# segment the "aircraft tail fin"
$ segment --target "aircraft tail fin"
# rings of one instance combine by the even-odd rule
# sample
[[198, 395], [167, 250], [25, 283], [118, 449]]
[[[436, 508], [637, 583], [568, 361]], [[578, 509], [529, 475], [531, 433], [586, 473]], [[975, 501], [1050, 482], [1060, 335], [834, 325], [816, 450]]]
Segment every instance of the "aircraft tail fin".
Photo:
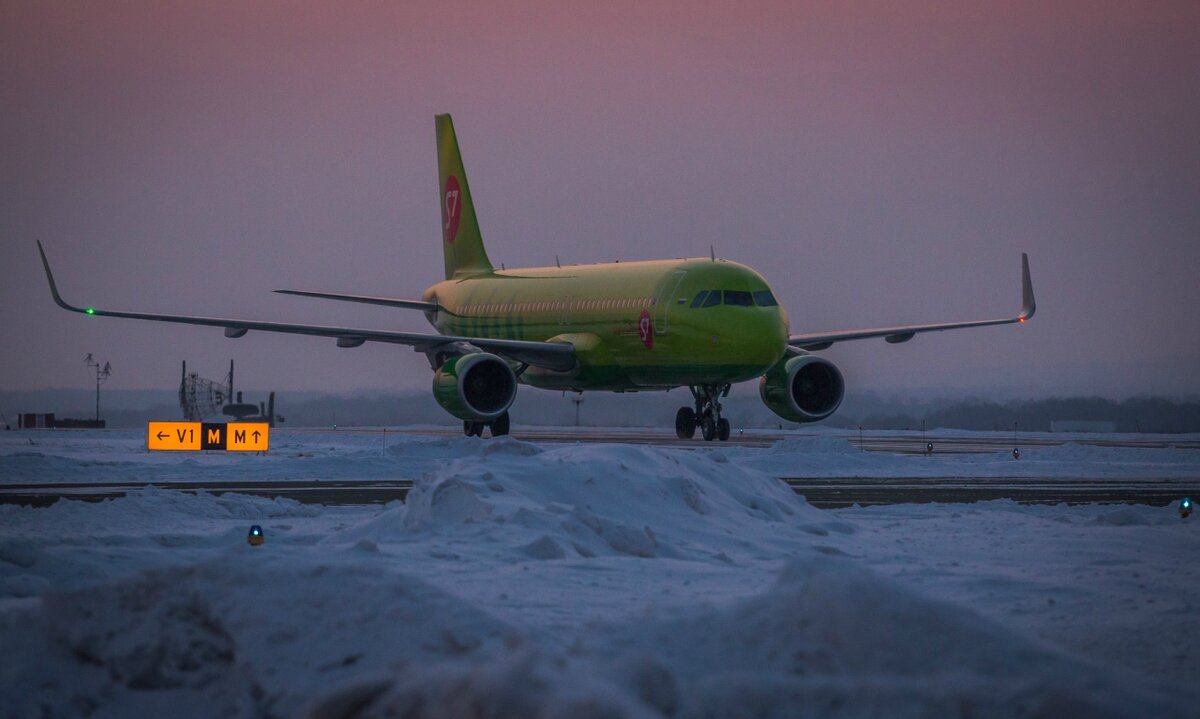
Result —
[[493, 272], [493, 268], [485, 251], [452, 121], [449, 114], [435, 115], [438, 147], [439, 187], [441, 202], [442, 233], [446, 279], [476, 274]]

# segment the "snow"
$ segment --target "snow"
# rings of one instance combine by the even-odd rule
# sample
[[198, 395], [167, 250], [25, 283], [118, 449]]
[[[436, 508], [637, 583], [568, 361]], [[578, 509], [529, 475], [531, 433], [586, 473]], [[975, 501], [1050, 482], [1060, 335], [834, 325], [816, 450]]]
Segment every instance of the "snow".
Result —
[[[1151, 477], [1164, 480], [1194, 479], [1200, 469], [1200, 450], [1171, 447], [1160, 448], [1091, 446], [1070, 442], [1060, 445], [1045, 446], [1016, 444], [1020, 449], [1020, 459], [1014, 459], [1010, 449], [990, 453], [962, 454], [937, 451], [938, 439], [930, 432], [929, 439], [936, 445], [933, 455], [914, 454], [898, 455], [881, 452], [861, 452], [851, 441], [839, 436], [818, 435], [780, 441], [766, 450], [733, 447], [711, 450], [733, 462], [744, 463], [777, 476], [830, 477], [944, 477], [1077, 478], [1104, 480]], [[913, 433], [913, 444], [920, 446], [919, 433]]]
[[[1200, 674], [1199, 581], [1188, 565], [1200, 549], [1196, 518], [1181, 520], [1174, 506], [1023, 506], [1003, 501], [964, 505], [899, 505], [826, 511], [810, 507], [775, 476], [1020, 476], [1196, 478], [1200, 452], [1175, 448], [1030, 447], [1019, 461], [997, 455], [904, 456], [861, 452], [837, 437], [809, 436], [762, 449], [711, 446], [695, 450], [607, 444], [535, 444], [516, 440], [276, 431], [268, 455], [148, 454], [135, 433], [10, 433], [0, 438], [0, 483], [414, 479], [407, 502], [346, 507], [149, 488], [97, 504], [63, 500], [43, 510], [0, 504], [0, 716], [545, 716], [550, 717], [1193, 716], [1194, 705], [1185, 689]], [[263, 526], [266, 544], [251, 548], [245, 538], [251, 524]]]
[[[292, 431], [274, 429], [269, 453], [262, 456], [219, 452], [184, 454], [146, 452], [144, 431], [86, 432], [64, 431], [0, 433], [0, 479], [4, 484], [134, 482], [167, 483], [185, 481], [384, 480], [415, 479], [452, 460], [470, 458], [486, 461], [487, 448], [471, 438], [407, 434], [402, 431]], [[933, 455], [862, 452], [841, 433], [827, 430], [798, 433], [767, 448], [696, 444], [697, 450], [662, 449], [668, 455], [700, 451], [713, 461], [742, 466], [780, 477], [936, 477], [1077, 478], [1093, 480], [1152, 478], [1168, 481], [1196, 479], [1200, 465], [1200, 450], [1168, 446], [1182, 438], [1194, 443], [1197, 435], [1159, 436], [1164, 447], [1107, 447], [1074, 443], [1046, 446], [1018, 443], [1021, 459], [1013, 459], [1010, 448], [991, 453], [963, 454], [936, 451]], [[1008, 434], [956, 432], [955, 437], [1007, 438]], [[922, 432], [908, 433], [913, 446], [924, 445]], [[1061, 439], [1060, 435], [1030, 434], [1030, 440]], [[937, 446], [945, 432], [929, 432], [927, 438]], [[1141, 439], [1136, 435], [1111, 435], [1115, 439]], [[899, 433], [866, 433], [867, 440], [878, 434], [892, 436]]]

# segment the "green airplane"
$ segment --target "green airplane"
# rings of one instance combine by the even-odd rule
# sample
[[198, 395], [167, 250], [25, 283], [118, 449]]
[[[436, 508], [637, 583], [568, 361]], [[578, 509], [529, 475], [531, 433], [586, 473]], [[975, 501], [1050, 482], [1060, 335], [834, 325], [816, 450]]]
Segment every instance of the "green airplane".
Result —
[[428, 288], [420, 300], [281, 289], [286, 294], [387, 306], [423, 312], [438, 334], [376, 330], [82, 308], [68, 304], [60, 297], [41, 243], [37, 242], [54, 301], [65, 309], [83, 314], [223, 327], [228, 338], [240, 338], [252, 330], [332, 337], [346, 349], [372, 341], [407, 345], [426, 355], [433, 371], [433, 393], [439, 405], [462, 422], [466, 436], [481, 436], [486, 426], [494, 437], [509, 433], [509, 411], [519, 384], [560, 391], [642, 391], [689, 387], [694, 401], [676, 412], [676, 434], [681, 438], [693, 438], [698, 427], [705, 440], [727, 440], [731, 428], [720, 407], [732, 384], [758, 378], [761, 400], [781, 418], [794, 422], [815, 422], [830, 416], [842, 402], [845, 386], [841, 372], [829, 361], [812, 353], [842, 341], [881, 337], [890, 343], [906, 342], [918, 333], [1022, 322], [1034, 316], [1035, 304], [1026, 254], [1021, 254], [1022, 310], [1011, 318], [790, 335], [788, 317], [762, 276], [749, 267], [714, 257], [496, 270], [486, 253], [451, 118], [440, 114], [436, 120], [445, 280]]

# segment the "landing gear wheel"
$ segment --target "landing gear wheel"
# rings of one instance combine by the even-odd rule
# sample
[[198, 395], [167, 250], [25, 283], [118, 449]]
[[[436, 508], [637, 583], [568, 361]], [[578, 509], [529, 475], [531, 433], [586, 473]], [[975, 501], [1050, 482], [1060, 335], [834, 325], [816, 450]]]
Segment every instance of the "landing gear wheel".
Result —
[[679, 410], [676, 417], [677, 436], [684, 440], [693, 436], [694, 429], [685, 433], [684, 420], [690, 416], [693, 422], [701, 428], [704, 441], [712, 441], [715, 437], [726, 442], [730, 433], [729, 421], [721, 417], [721, 408], [720, 398], [728, 395], [730, 384], [709, 384], [707, 385], [692, 385], [688, 387], [695, 401], [695, 410], [685, 407]]
[[464, 434], [469, 437], [474, 436], [482, 436], [484, 426], [484, 422], [476, 422], [468, 420], [464, 420], [463, 425]]
[[504, 436], [509, 434], [510, 426], [510, 417], [507, 411], [497, 418], [491, 421], [490, 425], [492, 437]]
[[675, 422], [676, 435], [680, 439], [690, 439], [694, 437], [697, 424], [695, 411], [690, 407], [684, 407], [680, 408], [677, 412]]

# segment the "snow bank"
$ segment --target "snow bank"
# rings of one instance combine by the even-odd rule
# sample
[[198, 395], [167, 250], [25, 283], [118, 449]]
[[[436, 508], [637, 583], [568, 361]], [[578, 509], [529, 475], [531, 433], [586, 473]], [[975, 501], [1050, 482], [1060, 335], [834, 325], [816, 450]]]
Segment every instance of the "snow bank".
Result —
[[506, 437], [485, 443], [465, 441], [472, 452], [418, 479], [403, 506], [396, 507], [340, 534], [331, 541], [366, 540], [377, 542], [395, 541], [409, 535], [466, 535], [491, 547], [507, 547], [514, 558], [552, 559], [609, 556], [734, 561], [739, 557], [773, 553], [781, 539], [805, 536], [827, 545], [829, 534], [852, 533], [853, 527], [811, 507], [779, 480], [747, 468], [694, 453], [667, 452], [646, 446], [567, 445], [545, 448]]
[[[597, 629], [565, 653], [546, 652], [533, 642], [521, 642], [483, 660], [428, 666], [395, 674], [388, 684], [376, 684], [368, 697], [357, 684], [331, 693], [316, 702], [313, 717], [400, 717], [477, 716], [484, 706], [488, 716], [636, 717], [937, 716], [957, 715], [1018, 717], [1184, 715], [1149, 692], [1121, 689], [1103, 671], [1054, 653], [966, 610], [919, 596], [842, 558], [812, 557], [790, 563], [769, 592], [731, 607], [697, 612], [682, 618], [660, 617]], [[362, 705], [352, 707], [347, 691]]]
[[39, 707], [53, 707], [55, 715], [85, 713], [87, 708], [103, 707], [120, 715], [223, 716], [296, 716], [319, 688], [405, 669], [491, 653], [513, 639], [511, 631], [479, 609], [425, 583], [397, 573], [380, 578], [378, 570], [313, 561], [280, 566], [248, 549], [195, 567], [148, 572], [102, 587], [68, 593], [50, 592], [33, 608], [0, 614], [0, 632], [11, 638], [24, 662], [6, 662], [0, 673], [0, 694], [14, 715], [35, 715]]
[[169, 710], [175, 716], [443, 717], [448, 716], [694, 717], [829, 716], [1185, 716], [1180, 706], [1085, 663], [1063, 657], [965, 609], [914, 594], [899, 583], [863, 569], [846, 557], [813, 555], [789, 563], [766, 593], [728, 606], [638, 617], [623, 623], [579, 626], [567, 647], [496, 619], [489, 612], [403, 573], [354, 563], [307, 561], [280, 566], [248, 550], [200, 566], [143, 573], [102, 588], [46, 595], [34, 606], [0, 614], [0, 629], [23, 659], [0, 668], [0, 695], [17, 715], [36, 713], [40, 706], [62, 715], [103, 707], [126, 715]]

